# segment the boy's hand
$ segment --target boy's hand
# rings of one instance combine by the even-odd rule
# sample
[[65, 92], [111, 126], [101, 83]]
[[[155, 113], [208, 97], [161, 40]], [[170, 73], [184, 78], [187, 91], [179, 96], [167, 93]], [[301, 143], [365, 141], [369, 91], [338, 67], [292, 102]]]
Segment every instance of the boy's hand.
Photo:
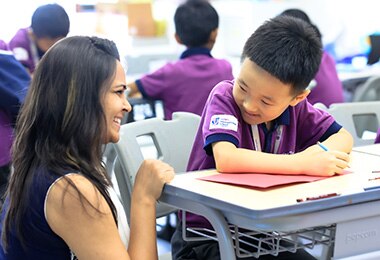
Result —
[[332, 176], [336, 174], [341, 174], [345, 168], [349, 166], [350, 157], [347, 153], [339, 151], [325, 151], [317, 145], [313, 145], [302, 152], [298, 154], [300, 161], [301, 172], [307, 175], [320, 176]]

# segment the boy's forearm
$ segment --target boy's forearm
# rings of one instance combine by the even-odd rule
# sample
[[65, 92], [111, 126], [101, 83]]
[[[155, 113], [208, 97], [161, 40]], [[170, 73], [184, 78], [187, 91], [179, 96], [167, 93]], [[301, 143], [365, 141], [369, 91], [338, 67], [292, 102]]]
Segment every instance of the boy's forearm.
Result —
[[129, 97], [136, 97], [141, 94], [139, 90], [135, 81], [128, 83], [127, 86], [129, 89]]
[[263, 173], [286, 174], [301, 174], [331, 176], [335, 173], [340, 173], [346, 167], [349, 160], [348, 154], [352, 148], [352, 136], [346, 130], [342, 129], [337, 133], [328, 138], [324, 143], [330, 151], [339, 151], [339, 153], [327, 153], [316, 144], [301, 152], [294, 154], [274, 154], [254, 151], [249, 149], [237, 148], [231, 143], [225, 142], [218, 142], [213, 144], [213, 152], [217, 171], [225, 173], [235, 173], [252, 172]]
[[351, 134], [346, 130], [342, 128], [340, 131], [335, 134], [332, 135], [326, 140], [322, 143], [326, 146], [331, 150], [335, 150], [344, 152], [349, 153], [351, 152], [353, 145], [353, 139]]
[[[256, 172], [261, 173], [291, 174], [299, 174], [300, 170], [299, 163], [297, 163], [297, 156], [292, 155], [278, 154], [274, 154], [259, 152], [247, 149], [232, 147], [228, 148], [224, 147], [220, 150], [224, 152], [219, 153], [213, 148], [216, 163], [216, 167], [219, 172], [228, 173]], [[230, 152], [225, 149], [231, 149]]]

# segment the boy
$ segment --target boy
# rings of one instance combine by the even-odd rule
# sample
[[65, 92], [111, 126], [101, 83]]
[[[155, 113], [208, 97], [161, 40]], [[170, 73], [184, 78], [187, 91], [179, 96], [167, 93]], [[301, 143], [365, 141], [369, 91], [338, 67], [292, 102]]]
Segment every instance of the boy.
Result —
[[17, 60], [18, 60], [23, 64], [30, 74], [33, 73], [38, 62], [46, 51], [57, 41], [67, 36], [69, 31], [70, 23], [69, 18], [63, 7], [57, 4], [47, 4], [37, 8], [33, 14], [31, 23], [31, 27], [25, 28], [18, 30], [16, 34], [10, 41], [8, 45], [9, 49], [13, 52]]
[[[317, 72], [320, 63], [322, 51], [321, 43], [313, 27], [299, 19], [286, 16], [280, 16], [266, 22], [255, 31], [244, 46], [240, 73], [234, 81], [223, 81], [212, 90], [204, 108], [200, 125], [189, 161], [188, 171], [214, 168], [223, 173], [239, 173], [250, 172], [284, 174], [300, 174], [330, 176], [341, 173], [348, 165], [349, 157], [353, 142], [352, 136], [338, 125], [330, 115], [313, 107], [306, 99], [309, 92], [306, 88]], [[172, 238], [173, 259], [219, 259], [219, 249], [216, 242], [187, 242], [182, 239], [181, 224], [180, 222]], [[203, 217], [188, 213], [187, 220], [188, 226], [203, 227], [211, 227]], [[280, 258], [297, 259], [295, 254], [280, 254]], [[325, 151], [315, 144], [320, 140], [330, 151]], [[297, 252], [300, 259], [304, 259], [305, 251]]]
[[212, 88], [220, 81], [233, 78], [231, 64], [225, 60], [213, 58], [210, 52], [214, 45], [217, 36], [219, 19], [216, 10], [207, 1], [201, 0], [188, 0], [177, 8], [174, 16], [175, 28], [175, 38], [178, 43], [186, 46], [188, 48], [182, 54], [179, 61], [167, 64], [153, 73], [144, 76], [140, 79], [128, 85], [131, 91], [129, 96], [135, 96], [140, 92], [146, 99], [162, 100], [164, 105], [164, 115], [165, 119], [172, 119], [172, 112], [181, 111], [190, 112], [201, 115], [203, 107]]

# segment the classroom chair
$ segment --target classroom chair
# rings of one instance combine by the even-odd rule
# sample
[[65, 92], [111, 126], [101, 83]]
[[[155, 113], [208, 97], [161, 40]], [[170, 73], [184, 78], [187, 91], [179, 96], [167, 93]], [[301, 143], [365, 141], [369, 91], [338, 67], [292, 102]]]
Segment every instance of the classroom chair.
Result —
[[380, 101], [380, 76], [373, 76], [369, 78], [363, 83], [363, 84], [356, 89], [353, 95], [352, 101], [354, 102], [369, 101]]
[[[345, 129], [351, 133], [354, 139], [354, 146], [361, 146], [366, 145], [373, 144], [379, 124], [380, 120], [380, 101], [373, 101], [371, 102], [353, 102], [332, 104], [329, 108], [320, 103], [314, 104], [314, 107], [327, 111], [333, 116], [338, 123], [342, 125]], [[373, 133], [370, 138], [363, 138], [363, 134], [367, 131]]]
[[[121, 125], [119, 142], [113, 145], [116, 151], [117, 156], [115, 162], [114, 171], [120, 192], [121, 198], [128, 217], [130, 213], [130, 206], [131, 194], [136, 174], [143, 160], [150, 158], [156, 158], [164, 161], [171, 165], [177, 173], [185, 172], [194, 140], [200, 121], [200, 117], [192, 113], [184, 112], [174, 112], [172, 120], [166, 120], [159, 118], [153, 118]], [[157, 203], [157, 217], [164, 216], [177, 210], [162, 203]]]

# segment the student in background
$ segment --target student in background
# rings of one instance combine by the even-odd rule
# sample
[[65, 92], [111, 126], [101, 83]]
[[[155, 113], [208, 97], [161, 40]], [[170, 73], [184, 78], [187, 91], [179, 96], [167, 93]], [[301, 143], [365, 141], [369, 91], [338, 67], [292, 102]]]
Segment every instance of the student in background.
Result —
[[[341, 173], [348, 166], [349, 156], [353, 142], [352, 136], [344, 129], [327, 113], [314, 108], [306, 99], [310, 91], [306, 89], [318, 70], [322, 54], [321, 42], [313, 27], [299, 19], [286, 16], [280, 16], [266, 22], [256, 30], [246, 42], [242, 54], [242, 63], [239, 75], [235, 80], [221, 82], [212, 91], [206, 103], [190, 157], [187, 171], [216, 168], [220, 173], [242, 173], [249, 172], [283, 174], [300, 174], [330, 176]], [[181, 223], [180, 222], [172, 238], [172, 253], [174, 259], [219, 259], [219, 250], [217, 242], [187, 242], [182, 239]], [[200, 216], [188, 213], [187, 226], [212, 228], [207, 220]], [[305, 251], [295, 254], [290, 253], [280, 254], [279, 259], [305, 259]], [[317, 144], [318, 140], [327, 146], [330, 151], [325, 151]]]
[[376, 138], [375, 139], [375, 143], [380, 143], [380, 127], [377, 132]]
[[13, 150], [13, 170], [9, 183], [1, 216], [1, 238], [0, 259], [75, 259], [74, 255], [79, 259], [157, 259], [156, 227], [156, 201], [160, 195], [163, 185], [174, 177], [173, 168], [159, 160], [148, 160], [143, 162], [138, 172], [132, 195], [131, 206], [130, 233], [125, 213], [102, 163], [103, 144], [118, 141], [121, 118], [132, 109], [125, 96], [126, 84], [124, 71], [119, 61], [119, 55], [114, 42], [94, 37], [75, 36], [67, 38], [57, 43], [44, 55], [36, 70], [24, 104], [16, 124], [16, 134]]
[[7, 44], [2, 40], [0, 38], [0, 50], [7, 50], [8, 48]]
[[130, 95], [131, 96], [141, 93], [144, 98], [158, 100], [162, 100], [164, 105], [164, 115], [165, 119], [171, 119], [173, 112], [180, 111], [191, 112], [200, 115], [207, 98], [212, 88], [220, 81], [233, 78], [231, 65], [227, 60], [212, 58], [211, 51], [217, 38], [219, 18], [217, 12], [207, 1], [201, 0], [188, 0], [177, 8], [174, 16], [175, 28], [175, 38], [178, 43], [185, 45], [187, 49], [183, 52], [180, 58], [177, 62], [167, 64], [153, 73], [146, 75], [132, 83], [128, 84], [131, 90]]
[[[316, 85], [308, 96], [308, 101], [312, 104], [319, 102], [323, 103], [327, 107], [334, 103], [340, 103], [344, 102], [343, 86], [341, 81], [339, 80], [336, 68], [335, 62], [332, 56], [323, 50], [321, 62], [317, 73], [315, 76]], [[315, 29], [321, 41], [322, 36], [319, 30], [311, 21], [307, 14], [303, 11], [299, 9], [288, 9], [279, 14], [290, 16], [301, 19], [306, 22], [312, 25]]]
[[18, 62], [10, 51], [0, 50], [0, 198], [3, 197], [10, 173], [11, 167], [11, 158], [10, 154], [13, 137], [13, 128], [20, 106], [23, 101], [30, 82], [30, 77], [21, 64]]
[[18, 31], [8, 44], [9, 48], [14, 54], [16, 58], [24, 65], [31, 74], [33, 73], [37, 64], [46, 51], [55, 43], [68, 35], [70, 24], [69, 18], [64, 8], [57, 4], [48, 4], [38, 7], [32, 15], [31, 26], [27, 28], [23, 28]]

